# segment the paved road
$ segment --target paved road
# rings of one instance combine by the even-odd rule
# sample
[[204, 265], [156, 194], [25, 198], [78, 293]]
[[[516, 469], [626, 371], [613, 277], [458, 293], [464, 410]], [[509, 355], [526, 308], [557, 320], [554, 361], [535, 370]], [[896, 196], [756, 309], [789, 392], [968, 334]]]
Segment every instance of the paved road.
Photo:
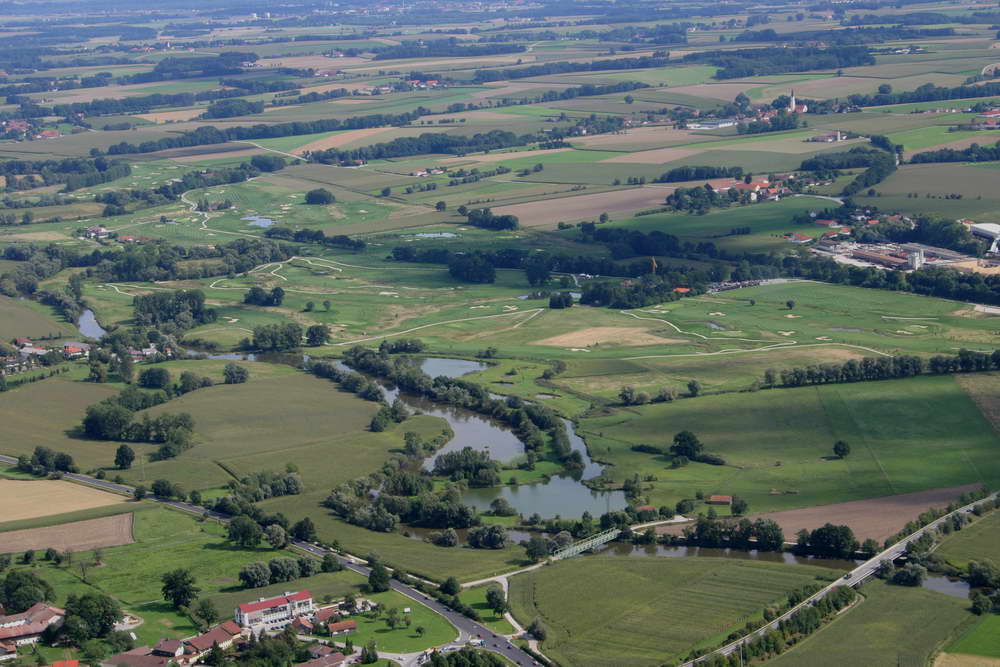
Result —
[[[524, 666], [536, 664], [533, 658], [510, 642], [505, 636], [493, 634], [493, 631], [442, 605], [436, 599], [426, 596], [416, 589], [392, 579], [391, 584], [392, 589], [429, 608], [445, 618], [459, 630], [459, 638], [448, 646], [464, 645], [468, 640], [479, 637], [484, 638], [484, 644], [481, 648], [500, 654], [515, 664]], [[133, 492], [133, 487], [127, 486], [77, 473], [64, 473], [62, 477], [114, 492], [131, 496]], [[152, 496], [148, 496], [149, 500], [179, 509], [225, 522], [232, 518], [228, 515], [208, 510], [202, 507], [188, 503]], [[366, 577], [370, 574], [370, 569], [355, 559], [334, 554], [344, 567]], [[299, 549], [320, 557], [333, 552], [320, 546], [305, 542], [294, 540], [289, 544]], [[16, 464], [18, 459], [0, 454], [0, 462]]]

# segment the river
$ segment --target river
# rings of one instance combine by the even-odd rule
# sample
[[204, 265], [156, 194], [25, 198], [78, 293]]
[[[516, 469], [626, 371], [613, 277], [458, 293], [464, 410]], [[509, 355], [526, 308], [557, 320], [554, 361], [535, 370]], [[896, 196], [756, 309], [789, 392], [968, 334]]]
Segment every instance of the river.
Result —
[[94, 312], [90, 309], [85, 309], [81, 314], [78, 320], [77, 325], [79, 331], [82, 336], [93, 339], [102, 339], [108, 332], [100, 326], [96, 319]]
[[[594, 491], [581, 482], [600, 476], [604, 466], [591, 460], [583, 439], [575, 433], [574, 423], [564, 419], [572, 448], [580, 452], [584, 462], [584, 468], [573, 473], [563, 473], [536, 483], [522, 485], [467, 489], [462, 501], [480, 510], [488, 510], [492, 501], [499, 497], [505, 498], [515, 510], [527, 517], [536, 513], [544, 517], [580, 518], [585, 511], [596, 517], [610, 511], [623, 509], [628, 504], [622, 491]], [[424, 463], [425, 469], [431, 469], [437, 456], [445, 452], [459, 451], [467, 446], [486, 451], [497, 461], [509, 462], [524, 454], [523, 445], [509, 427], [498, 421], [466, 409], [439, 404], [424, 397], [403, 393], [386, 382], [376, 379], [389, 402], [399, 398], [409, 409], [446, 420], [455, 436]], [[430, 376], [460, 377], [487, 368], [486, 364], [476, 361], [442, 358], [424, 358], [420, 368]]]

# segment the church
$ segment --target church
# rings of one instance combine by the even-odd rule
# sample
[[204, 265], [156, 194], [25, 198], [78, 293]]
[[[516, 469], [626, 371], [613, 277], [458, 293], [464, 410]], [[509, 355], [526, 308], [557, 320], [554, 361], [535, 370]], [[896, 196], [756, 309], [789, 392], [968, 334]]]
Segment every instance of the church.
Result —
[[797, 104], [795, 94], [793, 89], [790, 93], [790, 99], [789, 104], [787, 109], [788, 113], [806, 113], [808, 110], [808, 106], [805, 104]]

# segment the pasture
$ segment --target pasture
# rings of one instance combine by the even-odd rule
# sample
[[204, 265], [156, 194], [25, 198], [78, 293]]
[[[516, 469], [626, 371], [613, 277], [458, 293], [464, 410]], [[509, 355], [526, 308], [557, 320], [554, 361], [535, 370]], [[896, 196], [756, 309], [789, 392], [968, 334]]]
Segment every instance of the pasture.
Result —
[[[966, 484], [996, 485], [1000, 478], [1000, 464], [996, 463], [994, 431], [973, 402], [952, 377], [944, 376], [707, 396], [644, 407], [581, 421], [579, 430], [594, 457], [614, 464], [609, 475], [618, 483], [635, 474], [656, 478], [643, 485], [642, 496], [657, 506], [695, 497], [695, 493], [737, 495], [747, 499], [754, 513], [900, 494]], [[705, 445], [705, 450], [723, 456], [727, 465], [715, 466], [697, 463], [671, 470], [665, 457], [633, 451], [632, 445], [645, 444], [668, 448], [673, 434], [683, 430], [693, 431]], [[842, 439], [852, 445], [852, 453], [845, 460], [832, 457], [833, 442]]]
[[548, 629], [549, 637], [542, 645], [543, 652], [563, 664], [653, 666], [682, 658], [695, 646], [720, 640], [747, 620], [760, 617], [765, 606], [781, 601], [791, 590], [833, 575], [821, 568], [748, 561], [703, 558], [693, 559], [627, 558], [594, 556], [567, 560], [542, 569], [515, 576], [510, 581], [510, 600], [515, 617], [523, 626], [540, 617]]
[[967, 526], [960, 531], [954, 532], [946, 537], [937, 549], [937, 553], [953, 564], [960, 567], [965, 565], [970, 561], [980, 561], [989, 560], [1000, 563], [1000, 513], [996, 512], [991, 513]]
[[17, 337], [37, 338], [52, 337], [57, 338], [75, 335], [77, 329], [53, 313], [51, 308], [42, 304], [32, 301], [14, 299], [7, 296], [0, 296], [0, 340], [8, 342]]
[[929, 590], [890, 585], [877, 580], [860, 589], [865, 599], [848, 611], [843, 613], [827, 627], [821, 629], [787, 652], [771, 661], [775, 667], [837, 667], [860, 664], [876, 667], [895, 667], [899, 665], [923, 665], [944, 642], [970, 619], [966, 601]]
[[957, 639], [945, 647], [947, 657], [956, 660], [954, 663], [944, 662], [945, 667], [976, 667], [976, 665], [990, 665], [981, 658], [993, 659], [993, 664], [1000, 659], [1000, 616], [992, 613], [977, 619], [972, 626]]

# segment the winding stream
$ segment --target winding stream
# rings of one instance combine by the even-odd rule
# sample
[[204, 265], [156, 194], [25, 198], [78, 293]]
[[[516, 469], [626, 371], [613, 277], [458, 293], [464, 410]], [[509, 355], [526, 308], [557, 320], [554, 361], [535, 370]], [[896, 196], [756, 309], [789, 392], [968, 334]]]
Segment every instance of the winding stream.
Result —
[[[584, 469], [571, 473], [566, 472], [536, 483], [522, 485], [467, 489], [462, 501], [480, 510], [487, 510], [494, 499], [503, 497], [520, 513], [527, 517], [536, 513], [544, 517], [580, 518], [585, 511], [596, 517], [607, 512], [624, 508], [627, 504], [623, 491], [595, 491], [581, 483], [600, 475], [605, 467], [590, 458], [584, 440], [576, 434], [574, 424], [564, 419], [572, 449], [580, 452], [584, 462]], [[511, 461], [524, 454], [523, 444], [507, 426], [498, 421], [466, 409], [439, 404], [423, 397], [400, 392], [397, 388], [377, 378], [372, 378], [378, 383], [390, 403], [398, 397], [409, 409], [446, 420], [455, 435], [449, 442], [424, 463], [426, 469], [432, 468], [436, 457], [445, 452], [459, 451], [467, 446], [488, 451], [493, 459], [503, 462]], [[424, 358], [420, 368], [430, 376], [459, 377], [487, 368], [482, 362], [445, 358]], [[354, 370], [342, 364], [344, 370]]]

